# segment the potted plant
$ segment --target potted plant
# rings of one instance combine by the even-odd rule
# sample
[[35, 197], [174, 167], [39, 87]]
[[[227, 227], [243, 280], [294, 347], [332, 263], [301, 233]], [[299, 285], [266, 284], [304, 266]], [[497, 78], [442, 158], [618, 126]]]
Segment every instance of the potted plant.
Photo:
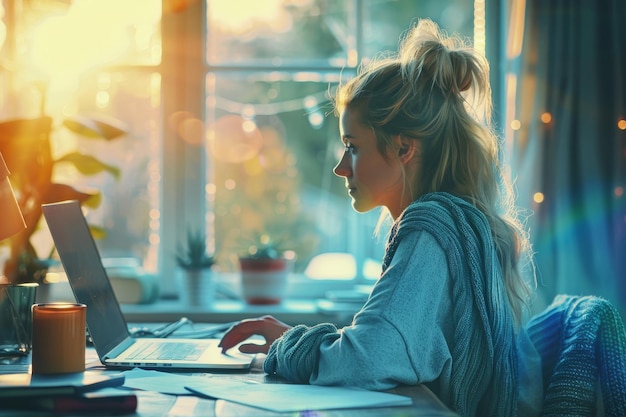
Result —
[[176, 260], [178, 267], [180, 298], [183, 303], [188, 305], [195, 306], [210, 304], [214, 297], [215, 293], [212, 268], [215, 263], [215, 257], [208, 252], [206, 242], [206, 235], [201, 231], [195, 231], [190, 228], [187, 233], [185, 245], [179, 245], [179, 250], [176, 256]]
[[[30, 308], [35, 301], [38, 284], [34, 283], [14, 285], [0, 283], [0, 357], [24, 356], [30, 351], [31, 343], [30, 329], [32, 322]], [[0, 205], [3, 209], [3, 222], [0, 222], [0, 241], [5, 239], [23, 230], [26, 226], [8, 177], [9, 173], [1, 153], [0, 154]]]
[[[31, 241], [32, 235], [37, 231], [42, 215], [41, 204], [69, 200], [77, 200], [86, 206], [94, 208], [100, 205], [101, 193], [97, 190], [79, 190], [68, 184], [57, 183], [54, 179], [53, 174], [56, 167], [62, 164], [71, 164], [83, 175], [96, 175], [105, 171], [118, 179], [120, 175], [119, 168], [104, 163], [97, 158], [80, 152], [70, 152], [59, 157], [53, 156], [51, 136], [55, 129], [52, 118], [44, 115], [31, 119], [13, 119], [0, 122], [0, 150], [11, 173], [11, 182], [16, 192], [17, 199], [27, 227], [6, 241], [10, 249], [10, 255], [4, 265], [4, 277], [10, 283], [36, 282], [43, 284], [51, 256], [43, 257], [38, 255]], [[127, 133], [118, 121], [97, 116], [89, 117], [77, 116], [65, 118], [62, 122], [62, 126], [84, 139], [97, 139], [110, 141], [121, 137]], [[91, 225], [94, 236], [102, 236], [104, 230]]]
[[241, 290], [243, 298], [248, 304], [263, 305], [279, 304], [285, 296], [288, 283], [288, 277], [294, 257], [293, 251], [282, 251], [281, 246], [281, 241], [272, 239], [268, 234], [261, 234], [248, 249], [247, 253], [239, 257], [239, 262], [241, 278]]

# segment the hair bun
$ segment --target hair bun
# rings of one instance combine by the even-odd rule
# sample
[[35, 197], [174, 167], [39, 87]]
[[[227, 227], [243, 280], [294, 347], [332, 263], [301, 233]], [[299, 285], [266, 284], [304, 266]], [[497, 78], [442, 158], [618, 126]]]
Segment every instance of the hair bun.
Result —
[[459, 92], [467, 91], [472, 85], [473, 77], [470, 65], [468, 65], [470, 59], [464, 51], [460, 50], [450, 50], [450, 57], [457, 88]]

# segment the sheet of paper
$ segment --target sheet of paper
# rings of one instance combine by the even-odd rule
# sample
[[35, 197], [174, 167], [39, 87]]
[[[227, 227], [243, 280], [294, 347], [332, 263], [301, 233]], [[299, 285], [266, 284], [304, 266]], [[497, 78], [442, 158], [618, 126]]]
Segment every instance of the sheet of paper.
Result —
[[210, 377], [201, 382], [196, 379], [189, 380], [186, 386], [192, 392], [237, 403], [278, 412], [289, 412], [313, 410], [407, 406], [413, 404], [410, 397], [349, 387], [334, 387], [296, 384], [267, 384], [223, 377]]
[[123, 387], [169, 394], [180, 395], [193, 393], [277, 412], [334, 409], [386, 407], [395, 406], [407, 406], [413, 404], [410, 397], [349, 387], [333, 387], [293, 384], [267, 384], [240, 378], [232, 378], [227, 376], [193, 375], [183, 375], [152, 370], [134, 369], [124, 372], [126, 379]]
[[201, 380], [202, 377], [185, 375], [135, 368], [135, 369], [124, 371], [125, 379], [124, 387], [141, 390], [158, 392], [164, 394], [183, 395], [191, 393], [184, 388], [188, 383], [190, 379], [198, 378]]

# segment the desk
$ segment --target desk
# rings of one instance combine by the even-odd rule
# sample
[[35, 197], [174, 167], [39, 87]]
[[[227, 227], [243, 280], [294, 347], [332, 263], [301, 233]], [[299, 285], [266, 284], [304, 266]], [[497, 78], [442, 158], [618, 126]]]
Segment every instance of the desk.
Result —
[[[159, 416], [190, 416], [244, 417], [248, 416], [261, 417], [292, 416], [313, 417], [374, 417], [439, 416], [452, 417], [458, 415], [448, 410], [428, 389], [422, 386], [397, 389], [392, 392], [409, 396], [413, 399], [413, 405], [409, 407], [399, 407], [360, 409], [312, 411], [297, 413], [279, 413], [246, 406], [222, 400], [213, 400], [189, 396], [173, 396], [150, 392], [137, 392], [139, 402], [137, 412], [134, 416], [148, 417]], [[237, 374], [246, 379], [253, 379], [262, 383], [273, 383], [282, 382], [278, 378], [268, 376], [262, 371], [260, 362], [255, 362], [249, 372]], [[225, 377], [232, 378], [234, 373], [225, 373]]]
[[[278, 413], [242, 405], [222, 400], [212, 400], [190, 395], [176, 396], [146, 391], [136, 391], [138, 402], [137, 412], [127, 416], [136, 417], [236, 417], [278, 417], [282, 416], [317, 417], [383, 417], [430, 416], [453, 417], [458, 415], [448, 410], [424, 385], [415, 387], [403, 387], [390, 391], [397, 394], [408, 396], [413, 399], [413, 405], [406, 407], [396, 407], [361, 409], [310, 411], [298, 413]], [[209, 374], [213, 377], [220, 377], [250, 379], [267, 384], [285, 382], [276, 377], [265, 374], [262, 369], [262, 359], [256, 359], [249, 371], [245, 371], [206, 373], [193, 373], [194, 376]], [[100, 369], [101, 365], [93, 348], [88, 348], [86, 357], [87, 363], [87, 369]], [[0, 410], [0, 417], [46, 416], [49, 414], [9, 411]]]
[[[401, 388], [391, 391], [398, 394], [408, 396], [413, 399], [413, 405], [409, 407], [397, 407], [360, 409], [310, 411], [298, 413], [278, 413], [242, 405], [222, 400], [213, 400], [190, 396], [173, 396], [150, 392], [137, 392], [138, 400], [138, 411], [132, 416], [143, 417], [161, 416], [165, 417], [180, 416], [192, 417], [196, 416], [209, 417], [213, 416], [220, 417], [276, 417], [280, 416], [323, 417], [383, 417], [430, 416], [453, 417], [458, 415], [448, 410], [427, 388], [422, 386]], [[266, 375], [262, 370], [262, 365], [261, 361], [255, 361], [249, 372], [239, 373], [224, 373], [225, 377], [232, 378], [235, 374], [247, 379], [253, 379], [262, 383], [274, 383], [283, 382], [279, 378]]]

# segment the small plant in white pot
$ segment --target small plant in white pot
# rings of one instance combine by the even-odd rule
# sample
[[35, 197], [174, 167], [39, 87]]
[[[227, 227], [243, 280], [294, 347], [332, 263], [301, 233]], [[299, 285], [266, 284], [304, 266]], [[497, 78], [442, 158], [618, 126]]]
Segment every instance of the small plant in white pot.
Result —
[[241, 289], [244, 300], [249, 304], [262, 305], [279, 304], [285, 296], [288, 283], [288, 276], [295, 256], [292, 251], [281, 251], [279, 242], [271, 239], [268, 235], [262, 234], [248, 250], [247, 254], [239, 257], [239, 262], [241, 278]]
[[186, 244], [179, 246], [179, 250], [176, 256], [177, 264], [179, 268], [179, 278], [180, 298], [183, 303], [191, 306], [210, 305], [215, 296], [215, 286], [212, 267], [215, 263], [215, 257], [207, 252], [206, 235], [200, 231], [194, 231], [190, 229], [187, 233]]

